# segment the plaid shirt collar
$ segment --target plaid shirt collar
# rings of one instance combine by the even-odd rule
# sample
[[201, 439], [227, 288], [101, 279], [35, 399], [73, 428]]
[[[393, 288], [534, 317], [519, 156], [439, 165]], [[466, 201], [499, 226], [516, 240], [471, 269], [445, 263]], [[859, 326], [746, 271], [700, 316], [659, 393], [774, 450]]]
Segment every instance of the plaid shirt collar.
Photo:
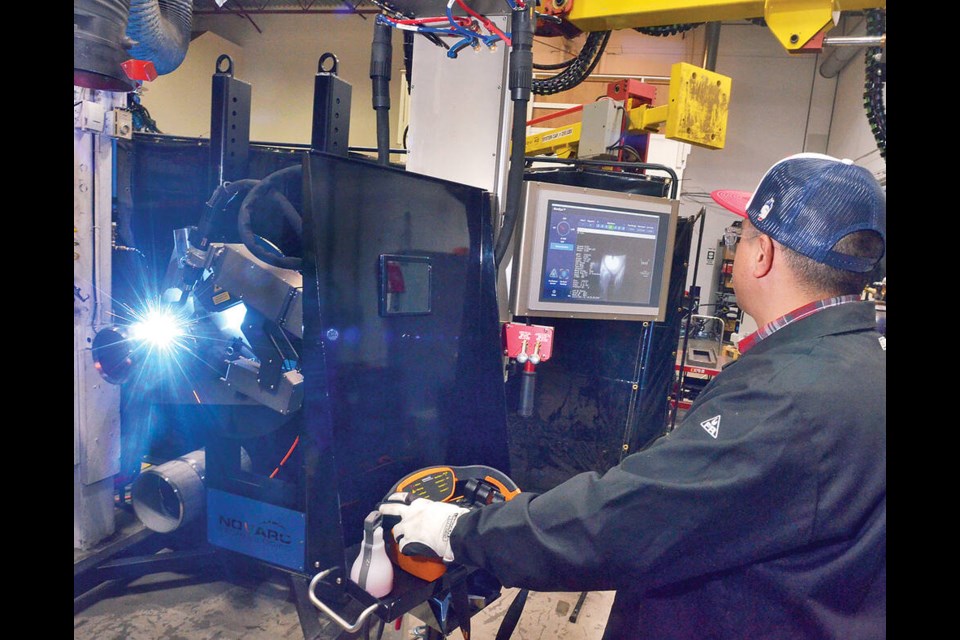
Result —
[[768, 337], [778, 330], [794, 322], [827, 308], [847, 303], [860, 301], [860, 295], [846, 295], [845, 296], [833, 297], [812, 302], [802, 306], [768, 323], [753, 333], [740, 340], [737, 345], [739, 352], [743, 355], [760, 341]]

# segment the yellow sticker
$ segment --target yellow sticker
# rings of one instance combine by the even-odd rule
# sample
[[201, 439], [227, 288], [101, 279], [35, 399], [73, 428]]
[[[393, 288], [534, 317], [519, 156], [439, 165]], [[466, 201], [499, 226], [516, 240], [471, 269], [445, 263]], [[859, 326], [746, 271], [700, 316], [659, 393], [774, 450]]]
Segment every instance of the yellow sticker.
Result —
[[222, 293], [217, 295], [212, 298], [214, 304], [220, 304], [229, 300], [230, 296], [229, 292], [225, 291]]

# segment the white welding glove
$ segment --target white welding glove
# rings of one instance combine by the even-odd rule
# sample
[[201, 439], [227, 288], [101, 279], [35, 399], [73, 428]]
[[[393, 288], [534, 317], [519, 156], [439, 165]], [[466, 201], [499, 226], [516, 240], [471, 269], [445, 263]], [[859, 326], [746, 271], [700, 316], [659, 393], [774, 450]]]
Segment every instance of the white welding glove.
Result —
[[455, 559], [450, 544], [450, 535], [459, 517], [470, 510], [453, 504], [417, 497], [405, 492], [393, 493], [377, 508], [384, 517], [384, 526], [388, 525], [391, 519], [400, 518], [399, 522], [392, 527], [392, 531], [401, 553], [411, 556], [438, 557], [449, 563]]

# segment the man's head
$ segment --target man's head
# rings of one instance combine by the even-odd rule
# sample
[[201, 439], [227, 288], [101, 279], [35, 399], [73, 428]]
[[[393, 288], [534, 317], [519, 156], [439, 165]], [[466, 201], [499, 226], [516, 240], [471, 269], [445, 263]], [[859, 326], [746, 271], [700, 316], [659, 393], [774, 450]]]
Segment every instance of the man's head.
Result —
[[809, 286], [832, 294], [857, 293], [868, 283], [885, 250], [886, 203], [884, 190], [870, 172], [848, 160], [842, 160], [821, 154], [803, 153], [780, 160], [768, 170], [753, 193], [718, 189], [711, 194], [715, 201], [750, 222], [744, 224], [774, 241], [801, 282]]

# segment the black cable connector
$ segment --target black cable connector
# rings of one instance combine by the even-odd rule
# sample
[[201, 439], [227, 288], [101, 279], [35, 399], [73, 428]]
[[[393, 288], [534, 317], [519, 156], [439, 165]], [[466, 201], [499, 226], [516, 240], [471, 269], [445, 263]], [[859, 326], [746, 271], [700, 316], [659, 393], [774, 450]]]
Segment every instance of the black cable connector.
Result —
[[534, 33], [532, 17], [532, 7], [522, 9], [516, 9], [512, 12], [511, 35], [512, 46], [509, 64], [509, 85], [512, 100], [529, 100], [533, 82], [533, 54], [532, 50]]
[[373, 82], [372, 93], [372, 104], [377, 116], [377, 135], [378, 161], [382, 164], [389, 164], [389, 145], [390, 141], [388, 112], [390, 108], [390, 92], [389, 88], [391, 77], [392, 55], [392, 27], [382, 22], [377, 22], [374, 27], [374, 34], [371, 53], [370, 76]]
[[374, 81], [373, 102], [373, 109], [385, 108], [390, 109], [389, 82], [391, 78], [392, 54], [392, 28], [386, 23], [377, 23], [374, 28], [374, 35], [372, 43], [370, 70], [370, 78]]

